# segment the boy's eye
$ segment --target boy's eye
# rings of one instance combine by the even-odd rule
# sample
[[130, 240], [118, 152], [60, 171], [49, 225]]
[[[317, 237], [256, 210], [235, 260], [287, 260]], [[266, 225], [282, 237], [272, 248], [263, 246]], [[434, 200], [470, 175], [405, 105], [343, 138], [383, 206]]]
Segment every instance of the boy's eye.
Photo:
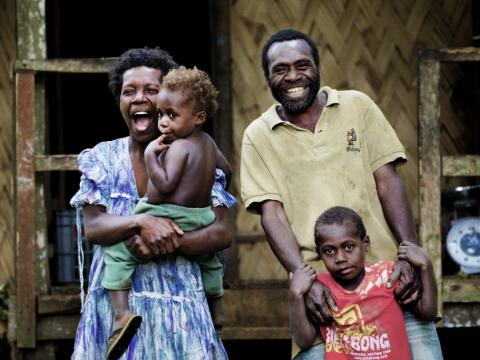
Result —
[[347, 244], [346, 246], [345, 244], [345, 248], [348, 252], [349, 251], [353, 250], [354, 246], [353, 244]]
[[330, 248], [327, 248], [322, 251], [327, 255], [332, 255], [334, 253], [334, 249]]

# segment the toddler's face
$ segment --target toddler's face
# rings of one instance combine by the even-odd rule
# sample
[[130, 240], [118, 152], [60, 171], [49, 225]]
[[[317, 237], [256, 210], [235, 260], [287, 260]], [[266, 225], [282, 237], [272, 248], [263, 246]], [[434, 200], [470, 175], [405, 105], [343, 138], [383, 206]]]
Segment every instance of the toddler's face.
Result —
[[166, 142], [171, 142], [179, 138], [184, 138], [188, 136], [194, 131], [196, 127], [201, 125], [203, 121], [202, 120], [199, 112], [195, 112], [193, 101], [188, 101], [182, 93], [161, 88], [158, 94], [156, 103], [158, 112], [158, 127], [162, 134], [167, 135]]

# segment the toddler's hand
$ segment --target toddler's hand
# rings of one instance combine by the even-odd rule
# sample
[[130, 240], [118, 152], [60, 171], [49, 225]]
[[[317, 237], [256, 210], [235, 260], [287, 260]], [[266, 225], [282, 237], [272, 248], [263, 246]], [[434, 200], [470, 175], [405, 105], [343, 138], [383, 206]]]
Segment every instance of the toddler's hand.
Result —
[[145, 150], [145, 156], [150, 153], [151, 154], [152, 153], [158, 156], [161, 152], [167, 149], [169, 145], [164, 143], [164, 141], [166, 137], [166, 135], [162, 135], [152, 141], [151, 141]]

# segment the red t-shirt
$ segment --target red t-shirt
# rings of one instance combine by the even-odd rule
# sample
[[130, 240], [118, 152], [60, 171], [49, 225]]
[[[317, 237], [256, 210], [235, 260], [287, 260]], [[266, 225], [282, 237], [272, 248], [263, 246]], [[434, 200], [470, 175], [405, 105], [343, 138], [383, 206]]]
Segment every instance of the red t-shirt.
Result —
[[317, 280], [329, 287], [339, 309], [339, 313], [334, 313], [335, 322], [331, 325], [320, 329], [323, 338], [326, 346], [326, 360], [342, 360], [346, 359], [359, 360], [411, 359], [403, 312], [394, 297], [393, 288], [388, 289], [385, 285], [393, 269], [393, 262], [382, 261], [365, 267], [365, 277], [360, 285], [353, 291], [347, 290], [337, 283], [329, 273], [322, 273], [317, 276]]

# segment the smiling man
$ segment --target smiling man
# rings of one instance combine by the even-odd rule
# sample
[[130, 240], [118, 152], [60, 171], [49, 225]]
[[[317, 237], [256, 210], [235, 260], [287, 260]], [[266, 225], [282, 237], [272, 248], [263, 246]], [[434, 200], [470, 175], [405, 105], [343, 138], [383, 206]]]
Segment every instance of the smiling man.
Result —
[[[247, 210], [261, 215], [261, 223], [272, 250], [287, 272], [293, 272], [308, 263], [318, 270], [325, 269], [316, 256], [313, 232], [315, 220], [326, 209], [337, 205], [354, 209], [363, 219], [368, 232], [376, 242], [366, 260], [371, 263], [383, 260], [396, 261], [389, 285], [400, 279], [395, 294], [400, 303], [407, 304], [416, 301], [421, 290], [414, 268], [406, 261], [397, 261], [397, 245], [401, 242], [417, 242], [410, 209], [404, 185], [396, 171], [396, 164], [406, 161], [404, 148], [378, 106], [367, 95], [355, 90], [342, 91], [320, 86], [319, 54], [315, 44], [309, 36], [299, 31], [287, 29], [277, 32], [265, 44], [262, 54], [263, 70], [272, 94], [279, 104], [275, 104], [249, 125], [244, 134], [242, 145], [241, 172], [241, 192]], [[309, 315], [319, 324], [325, 325], [333, 321], [331, 311], [337, 310], [328, 288], [317, 282], [311, 288], [305, 299]], [[415, 359], [430, 359], [423, 351], [428, 348], [422, 340], [428, 339], [431, 346], [439, 346], [434, 326], [425, 327], [409, 314], [406, 318], [409, 337], [412, 331], [418, 335], [409, 339]], [[323, 359], [324, 348], [319, 341], [311, 349], [300, 352], [294, 343], [293, 355], [298, 359]]]

